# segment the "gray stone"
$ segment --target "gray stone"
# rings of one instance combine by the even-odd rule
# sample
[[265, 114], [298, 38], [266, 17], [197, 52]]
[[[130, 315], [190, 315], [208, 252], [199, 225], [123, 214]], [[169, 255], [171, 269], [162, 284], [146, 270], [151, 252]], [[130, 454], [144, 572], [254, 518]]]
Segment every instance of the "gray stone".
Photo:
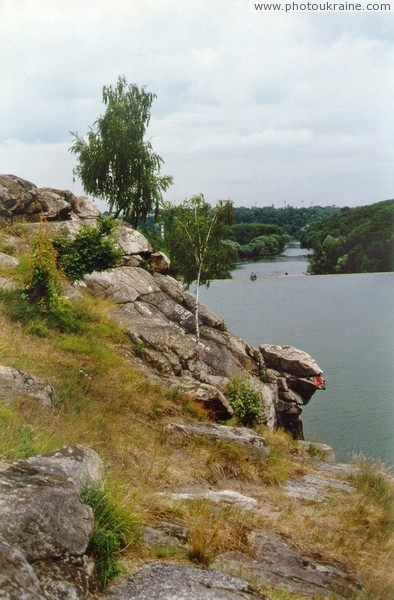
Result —
[[39, 580], [33, 569], [20, 551], [1, 539], [0, 542], [0, 600], [47, 600], [47, 596], [45, 595]]
[[10, 268], [14, 268], [19, 265], [20, 261], [16, 258], [7, 254], [0, 252], [0, 265]]
[[139, 232], [135, 230], [128, 224], [125, 223], [118, 227], [115, 231], [116, 240], [124, 255], [152, 254], [152, 247], [144, 236]]
[[84, 556], [72, 557], [74, 556], [66, 556], [61, 559], [54, 561], [36, 561], [33, 566], [35, 572], [43, 587], [48, 600], [56, 599], [67, 600], [85, 600], [89, 595], [89, 584], [93, 573], [94, 567], [93, 561]]
[[[94, 521], [92, 509], [81, 501], [78, 488], [88, 480], [99, 485], [102, 474], [102, 463], [95, 452], [82, 446], [69, 446], [44, 456], [33, 457], [24, 461], [0, 462], [0, 540], [5, 543], [0, 544], [0, 598], [14, 599], [25, 598], [40, 599], [61, 598], [65, 600], [81, 600], [87, 598], [93, 567], [92, 561], [85, 556]], [[7, 595], [2, 595], [3, 589], [7, 591]]]
[[333, 490], [348, 493], [354, 492], [355, 488], [346, 482], [321, 475], [305, 475], [296, 479], [288, 480], [284, 485], [284, 489], [289, 496], [296, 498], [321, 503], [327, 498], [328, 491]]
[[266, 365], [270, 368], [276, 369], [280, 371], [285, 371], [300, 377], [317, 376], [322, 375], [322, 370], [317, 364], [315, 360], [307, 353], [292, 346], [286, 345], [282, 346], [269, 344], [264, 344], [258, 347], [264, 358]]
[[298, 443], [301, 447], [309, 453], [311, 457], [318, 457], [325, 461], [335, 461], [335, 454], [334, 449], [330, 446], [326, 444], [319, 442], [304, 441], [300, 440]]
[[82, 503], [74, 484], [58, 474], [41, 472], [23, 461], [17, 461], [0, 473], [0, 536], [23, 553], [29, 562], [42, 559], [61, 557], [66, 554], [75, 555], [83, 555], [88, 544], [89, 536], [93, 526], [93, 516], [91, 508]]
[[153, 270], [158, 273], [166, 273], [169, 271], [171, 264], [170, 259], [162, 252], [155, 252], [150, 255], [150, 265]]
[[35, 216], [37, 220], [39, 215], [43, 215], [48, 219], [67, 219], [72, 210], [70, 203], [64, 198], [64, 194], [60, 194], [55, 190], [47, 188], [38, 189], [33, 183], [13, 175], [0, 175], [0, 217], [11, 219], [16, 216], [21, 215], [29, 217]]
[[0, 277], [0, 286], [1, 288], [11, 290], [16, 288], [17, 286], [16, 282], [12, 280], [2, 277]]
[[185, 501], [192, 500], [207, 500], [211, 502], [218, 503], [234, 504], [246, 510], [251, 510], [257, 507], [257, 500], [253, 498], [232, 490], [222, 490], [218, 491], [209, 490], [193, 493], [186, 492], [174, 493], [159, 493], [158, 495], [167, 497], [173, 500]]
[[32, 457], [25, 460], [24, 464], [34, 468], [43, 473], [50, 473], [64, 476], [68, 480], [73, 482], [79, 492], [87, 485], [103, 488], [104, 467], [101, 459], [95, 451], [82, 445], [69, 445], [50, 453]]
[[256, 583], [289, 593], [314, 598], [356, 597], [363, 587], [353, 578], [331, 565], [320, 563], [300, 554], [277, 536], [269, 532], [260, 531], [252, 533], [249, 537], [250, 546], [253, 557], [235, 551], [226, 553], [217, 557], [213, 563], [214, 567], [229, 573], [243, 573], [244, 577], [252, 578]]
[[223, 425], [199, 423], [189, 424], [170, 423], [165, 426], [165, 431], [173, 435], [181, 435], [195, 437], [206, 437], [211, 438], [217, 441], [230, 441], [256, 449], [264, 456], [268, 455], [269, 451], [264, 438], [253, 430], [245, 427], [232, 427]]
[[144, 531], [142, 540], [143, 546], [152, 548], [157, 547], [164, 548], [162, 547], [171, 548], [184, 548], [186, 545], [181, 543], [178, 537], [169, 534], [161, 530], [150, 527], [146, 527]]
[[234, 414], [233, 409], [223, 393], [217, 388], [208, 384], [197, 382], [199, 381], [188, 379], [183, 379], [180, 384], [181, 389], [188, 395], [192, 397], [195, 401], [203, 406], [209, 414], [220, 420], [225, 420], [231, 418]]
[[232, 600], [264, 600], [264, 596], [253, 591], [248, 583], [239, 578], [231, 577], [223, 573], [216, 571], [166, 563], [159, 563], [146, 566], [127, 578], [120, 585], [112, 586], [104, 596], [102, 600], [150, 600], [154, 598], [158, 600], [217, 600], [221, 599]]
[[73, 211], [80, 219], [84, 220], [89, 219], [87, 220], [95, 219], [100, 216], [100, 211], [96, 205], [88, 198], [84, 196], [76, 196], [70, 192], [70, 195], [68, 200], [70, 203]]
[[54, 390], [52, 386], [44, 379], [31, 374], [24, 373], [12, 367], [0, 366], [0, 395], [4, 397], [3, 403], [7, 404], [11, 400], [21, 395], [36, 398], [42, 404], [46, 406], [51, 406]]

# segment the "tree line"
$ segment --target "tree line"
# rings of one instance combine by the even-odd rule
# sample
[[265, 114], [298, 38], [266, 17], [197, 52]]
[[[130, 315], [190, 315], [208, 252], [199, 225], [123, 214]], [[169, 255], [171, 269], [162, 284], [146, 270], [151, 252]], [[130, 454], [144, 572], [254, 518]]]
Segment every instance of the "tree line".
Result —
[[352, 273], [361, 272], [385, 272], [394, 270], [394, 200], [386, 200], [366, 206], [351, 208], [347, 207], [343, 208], [326, 220], [308, 225], [301, 232], [300, 239], [302, 247], [313, 249], [308, 271], [312, 274]]

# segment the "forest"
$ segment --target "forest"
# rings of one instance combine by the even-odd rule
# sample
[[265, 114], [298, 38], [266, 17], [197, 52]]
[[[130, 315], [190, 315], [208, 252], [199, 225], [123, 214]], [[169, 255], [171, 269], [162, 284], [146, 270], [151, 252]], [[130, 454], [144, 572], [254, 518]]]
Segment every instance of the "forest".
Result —
[[299, 237], [302, 247], [313, 249], [313, 255], [310, 260], [308, 271], [312, 274], [355, 273], [360, 272], [385, 272], [394, 270], [394, 200], [386, 200], [366, 206], [352, 208], [346, 207], [341, 209], [326, 220], [308, 224], [303, 228]]
[[339, 208], [331, 206], [325, 207], [293, 208], [295, 207], [276, 208], [272, 206], [266, 207], [234, 207], [234, 224], [230, 227], [226, 244], [231, 247], [235, 260], [253, 260], [272, 257], [281, 253], [291, 238], [299, 238], [303, 227], [314, 222], [326, 219], [337, 212]]

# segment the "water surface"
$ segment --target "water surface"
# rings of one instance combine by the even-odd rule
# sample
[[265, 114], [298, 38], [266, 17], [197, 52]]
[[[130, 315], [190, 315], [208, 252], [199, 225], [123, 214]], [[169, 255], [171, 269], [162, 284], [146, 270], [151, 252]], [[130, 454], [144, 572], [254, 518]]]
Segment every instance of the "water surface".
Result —
[[[201, 289], [201, 302], [223, 318], [229, 329], [256, 347], [263, 343], [290, 344], [311, 354], [323, 370], [327, 381], [327, 389], [316, 393], [303, 413], [305, 439], [323, 441], [334, 446], [338, 460], [349, 460], [353, 453], [362, 453], [371, 458], [379, 458], [390, 464], [394, 464], [393, 364], [394, 350], [394, 273], [312, 276], [306, 275], [307, 255], [297, 247], [291, 247], [277, 260], [263, 261], [238, 265], [232, 273], [233, 279], [212, 282], [211, 287]], [[257, 274], [257, 281], [250, 281], [251, 271]]]

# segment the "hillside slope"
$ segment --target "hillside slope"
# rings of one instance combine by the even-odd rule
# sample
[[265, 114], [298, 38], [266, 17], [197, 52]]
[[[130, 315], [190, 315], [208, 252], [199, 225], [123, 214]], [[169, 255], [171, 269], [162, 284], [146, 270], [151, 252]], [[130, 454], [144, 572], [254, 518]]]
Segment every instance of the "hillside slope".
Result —
[[[32, 233], [39, 225], [24, 223], [4, 224], [0, 232], [0, 363], [2, 372], [31, 385], [39, 378], [49, 394], [43, 402], [26, 387], [10, 388], [9, 377], [0, 389], [0, 473], [9, 473], [2, 488], [7, 495], [16, 473], [37, 477], [19, 461], [66, 446], [84, 446], [96, 451], [104, 463], [106, 492], [129, 525], [126, 544], [118, 554], [124, 571], [122, 583], [102, 593], [96, 576], [91, 583], [91, 597], [117, 598], [172, 597], [205, 598], [267, 598], [278, 600], [313, 598], [388, 598], [394, 589], [391, 577], [390, 536], [391, 483], [378, 464], [336, 465], [332, 451], [322, 444], [297, 441], [266, 423], [257, 425], [253, 430], [239, 427], [234, 419], [223, 424], [212, 421], [212, 406], [206, 406], [194, 391], [172, 386], [174, 371], [159, 377], [148, 327], [138, 329], [139, 337], [130, 337], [130, 325], [116, 318], [124, 303], [112, 292], [93, 297], [85, 286], [64, 287], [71, 302], [67, 320], [55, 321], [27, 303], [15, 285], [23, 287], [28, 270]], [[140, 288], [147, 276], [142, 273], [132, 308], [147, 306], [152, 313], [152, 296], [164, 291]], [[236, 355], [254, 370], [257, 366], [246, 342], [230, 337], [236, 344]], [[30, 598], [50, 598], [35, 559], [28, 568], [36, 569], [36, 591]], [[220, 326], [207, 329], [216, 345], [222, 339], [221, 319], [207, 312], [205, 317]], [[196, 357], [188, 357], [178, 350], [178, 364], [170, 353], [166, 363], [177, 370], [182, 359], [196, 367]], [[276, 368], [289, 373], [293, 358], [275, 354]], [[133, 266], [138, 254], [128, 253], [127, 258], [131, 274], [145, 269]], [[142, 309], [131, 318], [146, 316], [147, 322], [158, 316]], [[58, 517], [64, 523], [66, 509], [58, 503]], [[172, 345], [161, 338], [162, 352], [167, 353]], [[283, 394], [292, 392], [286, 380], [281, 382]], [[54, 556], [57, 567], [66, 560], [64, 556]], [[90, 545], [85, 552], [99, 562]], [[7, 569], [0, 569], [2, 590]], [[243, 577], [231, 580], [220, 572]], [[0, 531], [0, 537], [9, 536], [7, 527]], [[0, 510], [13, 510], [2, 501]], [[6, 596], [12, 600], [23, 597], [19, 594]], [[165, 277], [150, 274], [155, 282]], [[103, 279], [94, 275], [95, 287]], [[141, 293], [151, 302], [142, 304]], [[300, 372], [292, 379], [306, 379]], [[74, 219], [69, 219], [70, 228], [76, 227]], [[275, 381], [284, 377], [278, 370]]]

